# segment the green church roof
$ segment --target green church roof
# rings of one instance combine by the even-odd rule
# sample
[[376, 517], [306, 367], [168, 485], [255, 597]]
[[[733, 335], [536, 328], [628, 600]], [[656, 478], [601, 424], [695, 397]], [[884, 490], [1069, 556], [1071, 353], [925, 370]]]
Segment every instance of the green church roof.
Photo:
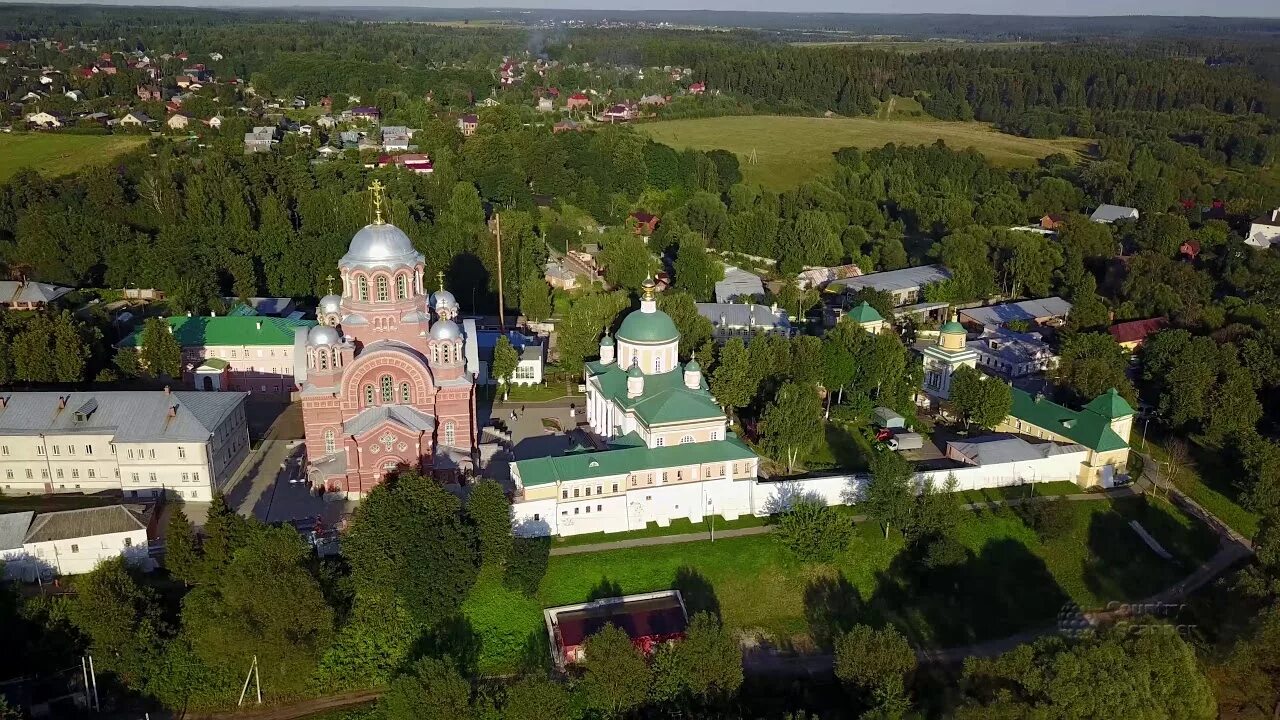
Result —
[[[262, 316], [173, 316], [166, 319], [181, 347], [186, 348], [214, 346], [247, 346], [292, 345], [294, 341], [294, 330], [299, 327], [309, 328], [317, 324], [311, 320], [294, 320]], [[121, 346], [134, 347], [140, 345], [141, 328], [121, 342]]]
[[651, 448], [641, 445], [591, 452], [535, 458], [515, 462], [522, 485], [528, 487], [551, 483], [621, 475], [654, 469], [754, 459], [756, 455], [731, 432], [725, 440], [690, 443]]
[[1012, 391], [1012, 406], [1010, 414], [1017, 419], [1056, 434], [1064, 436], [1072, 441], [1098, 452], [1122, 449], [1128, 446], [1127, 440], [1119, 436], [1109, 425], [1113, 418], [1102, 415], [1093, 405], [1110, 394], [1105, 394], [1094, 400], [1081, 411], [1072, 410], [1039, 396], [1033, 396], [1015, 387]]
[[608, 346], [610, 347], [614, 345], [614, 341], [612, 336], [606, 334], [601, 341], [601, 346]]
[[627, 315], [615, 334], [618, 339], [630, 342], [654, 344], [679, 341], [679, 332], [670, 316], [660, 310], [656, 310], [652, 312], [634, 311]]
[[853, 322], [861, 324], [883, 321], [883, 318], [865, 299], [861, 304], [848, 312], [847, 315]]
[[1112, 419], [1133, 415], [1135, 411], [1123, 397], [1119, 395], [1117, 389], [1113, 387], [1087, 404], [1084, 408], [1107, 418]]
[[953, 319], [944, 324], [939, 331], [944, 334], [967, 334], [967, 332], [963, 326], [957, 321]]
[[644, 375], [644, 387], [642, 395], [635, 398], [627, 397], [626, 380], [631, 371], [623, 371], [617, 364], [603, 365], [598, 362], [586, 363], [588, 373], [599, 383], [603, 395], [625, 409], [633, 410], [644, 423], [651, 425], [724, 417], [723, 411], [708, 391], [705, 378], [697, 391], [684, 386], [683, 371], [678, 367], [665, 373]]

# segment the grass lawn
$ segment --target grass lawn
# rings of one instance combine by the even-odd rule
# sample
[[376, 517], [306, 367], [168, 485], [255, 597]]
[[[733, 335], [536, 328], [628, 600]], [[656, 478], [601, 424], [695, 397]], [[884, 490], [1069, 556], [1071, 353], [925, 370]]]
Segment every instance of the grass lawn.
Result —
[[566, 397], [581, 398], [585, 396], [581, 393], [577, 392], [576, 383], [567, 385], [562, 382], [549, 382], [545, 385], [532, 385], [528, 386], [514, 385], [510, 388], [507, 400], [508, 404], [516, 402], [544, 402]]
[[[826, 644], [832, 633], [855, 622], [896, 623], [916, 645], [949, 646], [999, 637], [1053, 622], [1068, 599], [1087, 609], [1102, 608], [1109, 602], [1141, 599], [1177, 581], [1215, 550], [1216, 538], [1163, 501], [1124, 500], [1073, 501], [1068, 506], [1074, 522], [1068, 535], [1042, 543], [1012, 509], [982, 511], [969, 516], [956, 534], [965, 556], [959, 564], [928, 571], [918, 555], [904, 551], [903, 540], [894, 532], [886, 541], [876, 525], [862, 523], [848, 549], [829, 564], [801, 563], [769, 535], [551, 557], [536, 599], [506, 590], [495, 573], [484, 572], [463, 609], [481, 638], [481, 667], [486, 672], [508, 671], [543, 650], [542, 608], [600, 597], [678, 587], [691, 610], [718, 609], [726, 623], [739, 631], [755, 633], [780, 646], [803, 648]], [[1177, 558], [1173, 564], [1159, 559], [1127, 525], [1135, 518]]]
[[[695, 523], [685, 519], [675, 519], [666, 527], [661, 527], [655, 523], [650, 523], [642, 530], [613, 533], [590, 533], [555, 539], [552, 547], [568, 547], [641, 538], [658, 537], [694, 533], [703, 533], [709, 536], [711, 525], [707, 520]], [[716, 531], [758, 527], [769, 524], [771, 518], [746, 515], [731, 521], [718, 516], [714, 519], [714, 527]]]
[[1039, 497], [1070, 495], [1085, 492], [1076, 484], [1069, 481], [1055, 481], [1051, 482], [1030, 484], [997, 488], [988, 488], [964, 491], [960, 493], [963, 502], [969, 503], [986, 502], [1022, 499], [1034, 496]]
[[[1038, 159], [1056, 152], [1072, 154], [1083, 149], [1087, 143], [1081, 139], [1068, 138], [1049, 140], [1024, 138], [1000, 133], [984, 123], [947, 122], [932, 120], [880, 120], [869, 118], [826, 118], [779, 116], [731, 116], [726, 117], [686, 119], [636, 124], [637, 128], [655, 140], [677, 148], [711, 149], [722, 148], [738, 155], [745, 179], [778, 190], [788, 189], [834, 168], [833, 151], [843, 147], [878, 148], [890, 142], [909, 145], [927, 145], [941, 139], [955, 149], [974, 147], [999, 166], [1031, 166]], [[757, 162], [750, 162], [753, 152]]]
[[[1182, 465], [1174, 477], [1174, 484], [1177, 488], [1240, 534], [1247, 538], [1253, 538], [1257, 532], [1260, 516], [1242, 507], [1239, 503], [1239, 489], [1234, 486], [1229, 472], [1223, 468], [1223, 460], [1214, 452], [1203, 448], [1188, 441], [1190, 461]], [[1168, 461], [1168, 454], [1161, 440], [1148, 435], [1144, 451], [1162, 463]], [[1167, 477], [1168, 469], [1167, 464], [1159, 470], [1161, 479]]]
[[146, 142], [146, 136], [80, 135], [48, 132], [0, 134], [0, 181], [6, 180], [22, 168], [31, 167], [47, 177], [72, 173], [90, 165], [101, 164]]
[[829, 422], [825, 424], [823, 436], [804, 463], [805, 468], [812, 470], [820, 470], [837, 469], [855, 471], [863, 471], [867, 469], [872, 450], [868, 440], [862, 433], [861, 425]]

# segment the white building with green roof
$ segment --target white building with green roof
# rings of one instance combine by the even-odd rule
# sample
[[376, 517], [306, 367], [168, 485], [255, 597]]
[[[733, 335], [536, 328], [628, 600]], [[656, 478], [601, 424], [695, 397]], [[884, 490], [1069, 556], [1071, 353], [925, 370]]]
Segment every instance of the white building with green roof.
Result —
[[680, 335], [671, 317], [656, 308], [653, 283], [646, 284], [639, 309], [626, 317], [614, 337], [605, 335], [600, 344], [600, 359], [584, 364], [587, 422], [605, 449], [593, 451], [577, 448], [563, 455], [514, 462], [511, 470], [518, 494], [513, 508], [517, 533], [567, 535], [640, 529], [653, 521], [662, 526], [679, 517], [697, 522], [707, 515], [720, 515], [730, 519], [752, 512], [752, 490], [758, 472], [758, 457], [728, 429], [725, 414], [710, 393], [696, 360], [681, 366], [678, 357]]

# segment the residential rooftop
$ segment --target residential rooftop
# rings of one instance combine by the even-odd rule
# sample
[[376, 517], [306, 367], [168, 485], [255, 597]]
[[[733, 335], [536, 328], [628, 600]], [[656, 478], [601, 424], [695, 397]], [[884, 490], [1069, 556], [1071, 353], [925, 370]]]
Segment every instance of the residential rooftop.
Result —
[[916, 289], [951, 278], [951, 272], [941, 264], [928, 265], [874, 273], [832, 281], [827, 288], [831, 291], [846, 291], [852, 293], [867, 288], [885, 292], [892, 292]]
[[[221, 316], [173, 316], [166, 319], [180, 345], [184, 348], [226, 346], [270, 346], [293, 345], [297, 328], [310, 328], [317, 324], [312, 320], [297, 320], [259, 315], [225, 315]], [[142, 330], [138, 330], [120, 342], [121, 347], [136, 347], [140, 344]]]
[[0, 435], [79, 434], [112, 434], [114, 442], [170, 442], [207, 440], [229, 415], [242, 405], [248, 394], [243, 392], [153, 391], [97, 391], [93, 392], [20, 392], [0, 393]]

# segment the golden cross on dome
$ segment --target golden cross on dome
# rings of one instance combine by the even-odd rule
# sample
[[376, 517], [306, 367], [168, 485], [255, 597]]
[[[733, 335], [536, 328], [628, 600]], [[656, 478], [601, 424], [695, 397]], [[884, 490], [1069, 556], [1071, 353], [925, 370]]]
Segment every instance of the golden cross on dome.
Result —
[[327, 286], [327, 294], [332, 295], [333, 291], [332, 284], [333, 286], [334, 276], [330, 274], [326, 276]]
[[369, 187], [371, 193], [374, 206], [375, 214], [374, 224], [379, 225], [384, 224], [382, 213], [382, 209], [384, 202], [384, 187], [379, 180], [375, 179]]
[[439, 284], [439, 288], [442, 292], [444, 289], [443, 281], [444, 279], [444, 274], [441, 270], [437, 274]]
[[651, 301], [655, 299], [655, 294], [656, 284], [651, 276], [647, 276], [641, 287], [642, 293], [642, 300]]

